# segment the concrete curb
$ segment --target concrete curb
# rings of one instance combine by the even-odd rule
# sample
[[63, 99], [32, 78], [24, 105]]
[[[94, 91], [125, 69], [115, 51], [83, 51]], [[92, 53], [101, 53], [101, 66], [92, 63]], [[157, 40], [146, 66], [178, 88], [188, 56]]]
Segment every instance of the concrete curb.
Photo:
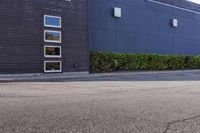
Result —
[[100, 78], [118, 77], [134, 76], [143, 75], [161, 74], [175, 74], [192, 73], [199, 73], [200, 75], [200, 70], [179, 70], [177, 71], [150, 71], [132, 72], [122, 72], [108, 73], [104, 73], [90, 74], [87, 72], [70, 73], [54, 74], [27, 74], [9, 75], [0, 75], [0, 82], [33, 82], [37, 81], [40, 82], [55, 81], [64, 80], [72, 80], [83, 79], [81, 80], [88, 79], [95, 79], [93, 80]]

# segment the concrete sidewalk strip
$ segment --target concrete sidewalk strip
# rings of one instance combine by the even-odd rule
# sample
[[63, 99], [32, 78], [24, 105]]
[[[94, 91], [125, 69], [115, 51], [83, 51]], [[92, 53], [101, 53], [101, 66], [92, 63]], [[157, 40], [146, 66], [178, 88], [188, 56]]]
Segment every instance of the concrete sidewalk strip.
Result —
[[0, 82], [9, 82], [26, 81], [37, 81], [54, 80], [62, 80], [69, 79], [67, 80], [80, 79], [89, 79], [102, 78], [116, 77], [137, 76], [149, 75], [149, 76], [153, 75], [157, 75], [168, 74], [166, 75], [175, 74], [185, 74], [189, 73], [200, 74], [200, 70], [179, 70], [175, 71], [152, 71], [128, 72], [121, 72], [103, 73], [97, 73], [89, 74], [89, 72], [84, 72], [66, 73], [48, 74], [5, 74], [7, 75], [0, 74]]

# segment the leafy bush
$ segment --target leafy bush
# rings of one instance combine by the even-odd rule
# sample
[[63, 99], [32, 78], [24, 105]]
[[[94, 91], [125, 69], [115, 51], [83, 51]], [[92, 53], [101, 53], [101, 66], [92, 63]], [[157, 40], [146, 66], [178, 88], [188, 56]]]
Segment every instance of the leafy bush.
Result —
[[200, 56], [196, 56], [176, 55], [168, 55], [148, 54], [130, 54], [126, 53], [122, 54], [121, 53], [103, 52], [91, 52], [91, 72], [95, 73], [104, 72], [124, 71], [132, 71], [151, 70], [172, 70], [191, 69], [200, 69]]

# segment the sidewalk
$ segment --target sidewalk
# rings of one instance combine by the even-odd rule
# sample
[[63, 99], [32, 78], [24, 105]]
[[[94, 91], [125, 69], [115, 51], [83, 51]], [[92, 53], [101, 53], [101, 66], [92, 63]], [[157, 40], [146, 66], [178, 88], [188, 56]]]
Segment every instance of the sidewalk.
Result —
[[134, 72], [122, 72], [106, 73], [102, 73], [90, 74], [87, 72], [69, 73], [48, 74], [26, 74], [4, 75], [0, 75], [0, 82], [32, 82], [30, 81], [37, 82], [35, 81], [41, 82], [50, 81], [69, 80], [75, 80], [79, 79], [80, 80], [89, 79], [93, 79], [93, 80], [101, 78], [118, 77], [134, 76], [143, 75], [149, 75], [149, 76], [153, 74], [153, 75], [166, 74], [178, 74], [191, 73], [200, 74], [200, 70], [180, 70], [176, 71], [152, 71]]

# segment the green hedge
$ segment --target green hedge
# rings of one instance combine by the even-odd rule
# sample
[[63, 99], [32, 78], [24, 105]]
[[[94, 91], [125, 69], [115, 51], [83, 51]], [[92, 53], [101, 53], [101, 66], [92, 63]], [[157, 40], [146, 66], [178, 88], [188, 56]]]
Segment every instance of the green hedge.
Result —
[[105, 72], [124, 71], [133, 71], [152, 70], [174, 70], [193, 69], [200, 69], [200, 56], [195, 56], [175, 55], [168, 55], [148, 54], [123, 54], [107, 52], [91, 52], [91, 72], [94, 73]]

